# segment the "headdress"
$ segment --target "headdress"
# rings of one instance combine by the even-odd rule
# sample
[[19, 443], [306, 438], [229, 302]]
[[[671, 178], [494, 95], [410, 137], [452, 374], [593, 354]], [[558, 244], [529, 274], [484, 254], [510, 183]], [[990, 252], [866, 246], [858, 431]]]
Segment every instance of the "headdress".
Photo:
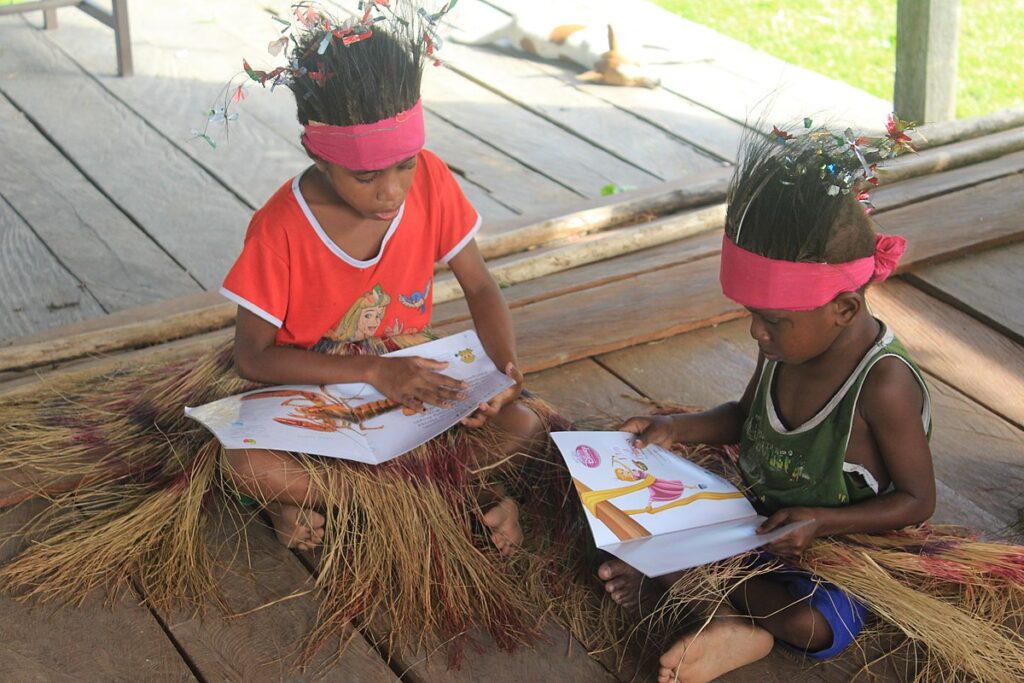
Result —
[[[867, 188], [878, 184], [876, 160], [894, 157], [906, 151], [916, 151], [907, 132], [914, 127], [890, 114], [883, 137], [856, 136], [849, 128], [841, 136], [824, 129], [811, 130], [804, 135], [798, 136], [774, 126], [771, 135], [779, 145], [792, 147], [792, 154], [784, 148], [771, 156], [779, 166], [779, 173], [769, 175], [753, 196], [746, 197], [746, 205], [741, 207], [734, 235], [723, 237], [720, 276], [723, 294], [748, 308], [791, 310], [811, 310], [826, 304], [840, 294], [858, 290], [870, 282], [879, 282], [891, 275], [907, 245], [902, 236], [876, 235], [873, 255], [842, 263], [826, 263], [770, 258], [739, 246], [744, 220], [758, 193], [772, 191], [771, 182], [789, 185], [811, 173], [821, 181], [821, 192], [837, 201], [853, 192], [870, 213]], [[811, 119], [804, 119], [804, 129], [811, 129]]]
[[906, 240], [899, 236], [878, 234], [876, 238], [875, 253], [871, 256], [839, 264], [788, 261], [768, 258], [739, 247], [727, 236], [723, 237], [720, 273], [720, 282], [725, 296], [748, 308], [802, 311], [815, 309], [831, 301], [840, 293], [856, 291], [870, 282], [878, 282], [886, 279], [893, 273], [906, 247]]
[[[243, 58], [244, 81], [237, 84], [230, 82], [222, 91], [223, 104], [207, 111], [207, 122], [202, 131], [193, 130], [193, 134], [215, 147], [216, 143], [208, 133], [210, 123], [227, 123], [238, 118], [238, 113], [227, 113], [231, 105], [244, 99], [246, 86], [252, 80], [273, 90], [281, 84], [291, 88], [299, 99], [317, 98], [329, 79], [343, 77], [331, 71], [329, 60], [317, 58], [332, 50], [342, 50], [373, 37], [376, 24], [391, 22], [413, 37], [417, 53], [432, 59], [435, 65], [441, 64], [436, 55], [442, 43], [437, 33], [437, 24], [456, 4], [458, 0], [447, 0], [439, 11], [431, 13], [421, 7], [403, 17], [393, 9], [399, 0], [360, 0], [359, 7], [361, 14], [339, 22], [312, 3], [302, 2], [294, 6], [295, 19], [292, 23], [275, 16], [275, 21], [284, 25], [281, 36], [267, 46], [273, 56], [284, 55], [288, 63], [269, 70], [255, 69]], [[347, 125], [335, 125], [313, 120], [305, 121], [302, 144], [313, 155], [353, 170], [378, 170], [415, 155], [424, 145], [424, 127], [421, 101], [404, 110], [379, 120]]]

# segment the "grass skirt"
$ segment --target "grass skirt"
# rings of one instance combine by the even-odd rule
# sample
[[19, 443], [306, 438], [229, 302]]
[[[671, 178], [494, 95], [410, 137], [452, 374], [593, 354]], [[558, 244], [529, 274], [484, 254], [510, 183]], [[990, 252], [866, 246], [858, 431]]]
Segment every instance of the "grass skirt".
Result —
[[[1024, 546], [979, 540], [964, 528], [926, 524], [888, 533], [847, 535], [816, 539], [794, 565], [831, 582], [866, 605], [874, 615], [874, 622], [862, 633], [854, 647], [863, 659], [864, 671], [876, 671], [883, 659], [901, 673], [901, 678], [918, 681], [977, 681], [1005, 683], [1024, 681]], [[754, 569], [741, 557], [688, 570], [627, 638], [635, 644], [664, 646], [666, 638], [678, 637], [680, 623], [689, 620], [695, 629], [707, 623], [704, 613], [693, 623], [693, 599], [720, 603], [744, 581], [779, 567], [764, 566]], [[742, 488], [734, 447], [721, 448], [681, 447], [680, 452], [693, 461], [724, 476]], [[677, 407], [662, 413], [681, 412]]]
[[[183, 409], [255, 387], [235, 374], [230, 345], [197, 359], [172, 365], [125, 370], [87, 383], [45, 384], [31, 395], [0, 401], [0, 478], [19, 483], [19, 498], [44, 496], [51, 502], [24, 532], [35, 541], [0, 568], [0, 588], [29, 598], [82, 602], [93, 589], [136, 589], [146, 603], [159, 610], [184, 603], [198, 610], [221, 599], [207, 540], [208, 512], [225, 483], [220, 445], [201, 425], [185, 417]], [[503, 650], [530, 640], [542, 611], [569, 591], [570, 562], [556, 553], [579, 519], [564, 470], [524, 456], [499, 466], [480, 467], [479, 453], [492, 453], [501, 435], [486, 426], [476, 431], [457, 427], [400, 458], [375, 466], [327, 458], [297, 456], [324, 505], [325, 539], [318, 556], [316, 579], [323, 600], [307, 656], [348, 624], [383, 616], [391, 625], [392, 646], [428, 639], [450, 644], [449, 654], [457, 661], [463, 637], [473, 630], [485, 630]], [[519, 498], [526, 535], [524, 550], [509, 560], [497, 554], [479, 525], [478, 492], [499, 483]], [[428, 340], [421, 335], [342, 346], [337, 353], [381, 353]], [[555, 413], [536, 399], [524, 399], [548, 427], [565, 428]]]

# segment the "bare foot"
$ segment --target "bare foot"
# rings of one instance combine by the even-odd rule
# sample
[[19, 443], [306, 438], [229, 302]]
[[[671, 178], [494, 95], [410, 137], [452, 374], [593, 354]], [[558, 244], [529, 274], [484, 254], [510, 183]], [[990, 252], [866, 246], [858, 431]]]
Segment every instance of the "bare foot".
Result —
[[771, 651], [774, 640], [772, 635], [764, 629], [753, 624], [749, 618], [739, 616], [733, 610], [724, 607], [719, 609], [709, 624], [701, 630], [680, 639], [659, 659], [658, 683], [702, 683], [713, 680], [726, 673], [763, 658]]
[[633, 567], [618, 559], [612, 559], [602, 564], [598, 570], [598, 576], [604, 583], [605, 589], [616, 603], [625, 609], [635, 609], [639, 606], [644, 575]]
[[324, 535], [325, 519], [323, 515], [313, 510], [287, 504], [271, 504], [265, 508], [271, 518], [275, 533], [280, 543], [289, 548], [295, 548], [301, 550], [310, 550], [318, 546], [322, 543]]
[[512, 498], [504, 497], [482, 516], [482, 523], [492, 532], [491, 539], [499, 551], [504, 555], [509, 555], [520, 545], [523, 539], [523, 533], [519, 521], [519, 513], [518, 506]]

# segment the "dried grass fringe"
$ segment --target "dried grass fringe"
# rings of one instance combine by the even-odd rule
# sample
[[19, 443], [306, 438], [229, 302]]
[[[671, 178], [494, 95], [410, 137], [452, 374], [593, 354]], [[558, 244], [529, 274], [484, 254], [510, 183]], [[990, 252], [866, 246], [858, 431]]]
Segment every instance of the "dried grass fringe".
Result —
[[[23, 530], [32, 543], [0, 568], [0, 589], [27, 598], [81, 602], [96, 588], [106, 589], [111, 596], [133, 584], [147, 603], [160, 611], [185, 604], [200, 612], [213, 603], [225, 609], [204, 535], [210, 498], [224, 487], [219, 444], [182, 412], [183, 405], [196, 405], [254, 387], [234, 375], [229, 345], [194, 362], [117, 373], [88, 385], [45, 385], [34, 395], [0, 403], [0, 477], [20, 481], [27, 496], [44, 496], [52, 503]], [[558, 556], [578, 517], [564, 470], [540, 462], [473, 471], [472, 452], [493, 452], [499, 436], [493, 431], [456, 428], [400, 459], [378, 466], [311, 457], [298, 457], [325, 503], [325, 539], [315, 577], [322, 597], [317, 623], [306, 645], [307, 659], [349, 623], [384, 618], [390, 625], [391, 646], [446, 642], [454, 664], [469, 633], [483, 628], [503, 650], [532, 640], [541, 617], [567, 589], [577, 568]], [[478, 492], [499, 483], [523, 496], [524, 520], [536, 519], [523, 551], [511, 560], [500, 557], [479, 528]], [[378, 353], [426, 340], [419, 336], [391, 339], [388, 345], [345, 347], [345, 352]], [[566, 426], [543, 402], [526, 400], [548, 425]]]

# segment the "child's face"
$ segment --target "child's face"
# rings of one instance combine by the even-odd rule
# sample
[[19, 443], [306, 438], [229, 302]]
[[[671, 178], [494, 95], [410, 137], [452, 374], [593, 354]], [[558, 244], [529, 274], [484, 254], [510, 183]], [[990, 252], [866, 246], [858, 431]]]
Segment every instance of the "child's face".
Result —
[[750, 309], [751, 317], [750, 334], [758, 343], [759, 349], [766, 359], [792, 364], [799, 364], [820, 356], [833, 344], [843, 329], [842, 317], [837, 314], [835, 301], [809, 311], [796, 311], [765, 309]]
[[416, 160], [415, 156], [390, 167], [377, 171], [355, 171], [317, 159], [316, 165], [338, 197], [363, 219], [389, 221], [394, 219], [409, 190], [415, 174]]

